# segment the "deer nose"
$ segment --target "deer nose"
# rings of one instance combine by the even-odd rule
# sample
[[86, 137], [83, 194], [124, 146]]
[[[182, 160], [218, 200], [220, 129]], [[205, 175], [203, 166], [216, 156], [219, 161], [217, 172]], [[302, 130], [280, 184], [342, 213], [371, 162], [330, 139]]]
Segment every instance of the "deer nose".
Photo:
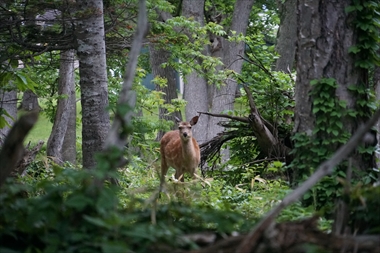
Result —
[[188, 135], [185, 131], [183, 134], [184, 137], [187, 137]]

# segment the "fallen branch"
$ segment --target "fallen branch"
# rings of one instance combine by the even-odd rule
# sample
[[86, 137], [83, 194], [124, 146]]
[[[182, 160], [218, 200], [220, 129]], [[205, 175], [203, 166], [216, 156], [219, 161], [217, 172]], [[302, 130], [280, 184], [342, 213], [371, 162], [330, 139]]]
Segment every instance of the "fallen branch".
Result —
[[266, 229], [270, 227], [279, 213], [286, 207], [300, 199], [304, 194], [323, 178], [323, 177], [332, 173], [335, 166], [339, 164], [344, 159], [353, 151], [362, 140], [364, 136], [377, 121], [380, 116], [380, 108], [367, 123], [359, 128], [357, 131], [346, 144], [338, 149], [330, 159], [324, 162], [319, 166], [314, 174], [300, 186], [285, 197], [280, 204], [267, 213], [266, 217], [262, 219], [243, 241], [237, 251], [239, 253], [245, 253], [254, 252], [259, 241], [259, 240], [263, 235]]
[[[311, 245], [316, 246], [318, 250], [325, 252], [359, 252], [376, 253], [380, 252], [380, 235], [361, 235], [357, 236], [345, 235], [336, 235], [328, 234], [318, 230], [317, 225], [318, 216], [315, 216], [310, 218], [298, 221], [293, 221], [280, 223], [270, 227], [265, 233], [266, 237], [265, 240], [261, 241], [256, 249], [249, 252], [261, 253], [274, 252], [288, 253], [299, 252], [308, 252], [307, 245]], [[188, 251], [175, 251], [171, 250], [171, 252], [186, 253], [198, 253], [221, 252], [236, 252], [240, 244], [249, 238], [249, 235], [239, 235], [237, 236], [232, 236], [207, 246], [200, 249]]]

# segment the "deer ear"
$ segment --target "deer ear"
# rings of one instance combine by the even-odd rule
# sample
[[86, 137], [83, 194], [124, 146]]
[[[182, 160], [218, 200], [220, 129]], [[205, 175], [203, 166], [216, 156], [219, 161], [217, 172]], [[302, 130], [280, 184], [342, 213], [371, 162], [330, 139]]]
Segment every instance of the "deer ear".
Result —
[[178, 123], [182, 121], [177, 117], [175, 116], [176, 123]]
[[199, 116], [194, 116], [189, 123], [191, 124], [189, 125], [193, 125], [192, 126], [196, 124], [198, 121]]

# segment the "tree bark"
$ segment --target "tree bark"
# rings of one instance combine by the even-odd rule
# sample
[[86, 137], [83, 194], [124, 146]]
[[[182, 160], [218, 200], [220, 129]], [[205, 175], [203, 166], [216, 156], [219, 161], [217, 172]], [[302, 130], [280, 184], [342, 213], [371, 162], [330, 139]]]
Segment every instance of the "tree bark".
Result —
[[0, 109], [5, 110], [7, 114], [9, 114], [12, 118], [9, 117], [4, 114], [1, 115], [7, 122], [10, 126], [10, 127], [6, 126], [2, 128], [0, 126], [0, 148], [4, 142], [5, 138], [9, 132], [11, 127], [16, 119], [17, 117], [17, 91], [15, 90], [11, 91], [7, 91], [0, 89]]
[[[165, 93], [164, 98], [166, 103], [170, 104], [172, 100], [178, 98], [176, 82], [175, 70], [169, 66], [165, 68], [162, 67], [162, 64], [168, 62], [171, 54], [168, 50], [159, 47], [158, 45], [150, 43], [149, 47], [150, 57], [150, 63], [152, 71], [153, 76], [156, 77], [167, 78], [167, 84], [165, 87], [161, 87], [157, 84], [155, 89], [164, 93]], [[182, 119], [181, 112], [177, 111], [169, 115], [167, 109], [160, 107], [159, 110], [159, 119], [171, 120], [171, 121], [175, 122], [175, 117]], [[160, 140], [164, 134], [164, 131], [159, 131], [157, 135], [157, 140]], [[174, 124], [172, 129], [176, 128]]]
[[[357, 98], [348, 88], [349, 85], [361, 85], [363, 72], [359, 69], [354, 67], [355, 60], [352, 55], [348, 53], [350, 47], [356, 43], [356, 37], [353, 26], [349, 25], [349, 21], [345, 9], [351, 3], [348, 1], [310, 1], [302, 0], [298, 2], [298, 42], [297, 65], [297, 78], [295, 92], [295, 124], [294, 131], [298, 133], [304, 133], [311, 134], [315, 126], [315, 117], [312, 111], [312, 106], [313, 100], [309, 94], [312, 88], [310, 84], [310, 80], [325, 78], [334, 78], [338, 85], [335, 95], [342, 101], [346, 101], [347, 109], [355, 109]], [[367, 118], [356, 118], [348, 117], [342, 120], [346, 129], [350, 134], [354, 133], [358, 126], [364, 122]], [[371, 167], [363, 158], [361, 154], [356, 153], [352, 156], [353, 167], [364, 169]]]
[[[219, 88], [213, 87], [214, 90], [211, 105], [211, 112], [215, 114], [219, 114], [227, 110], [232, 110], [234, 106], [234, 103], [237, 86], [237, 80], [226, 80], [226, 84]], [[236, 31], [236, 33], [245, 35], [247, 29], [249, 17], [254, 1], [250, 0], [241, 1], [237, 0], [235, 4], [232, 19], [231, 31]], [[223, 43], [223, 63], [229, 69], [240, 74], [243, 63], [242, 60], [238, 60], [240, 55], [244, 55], [244, 42], [237, 43], [224, 40]], [[210, 139], [224, 130], [221, 126], [217, 125], [218, 119], [214, 117], [209, 119], [208, 130], [208, 134], [207, 138]]]
[[82, 19], [78, 19], [76, 34], [78, 43], [77, 52], [79, 60], [80, 85], [81, 89], [82, 121], [82, 142], [83, 164], [83, 168], [93, 168], [96, 164], [94, 154], [102, 150], [110, 127], [110, 118], [109, 113], [106, 109], [108, 105], [108, 90], [106, 64], [105, 39], [103, 15], [103, 2], [100, 0], [77, 0], [79, 9], [86, 10], [86, 14]]
[[30, 90], [26, 90], [23, 95], [23, 98], [21, 103], [20, 108], [26, 111], [33, 111], [37, 109], [38, 109], [39, 111], [40, 107], [38, 103], [38, 99], [37, 95]]
[[72, 108], [70, 102], [72, 102], [72, 93], [75, 92], [74, 77], [74, 58], [75, 50], [67, 50], [60, 53], [60, 70], [58, 88], [58, 94], [60, 97], [58, 100], [56, 113], [52, 130], [51, 134], [47, 143], [47, 155], [53, 158], [56, 163], [60, 164], [64, 161], [63, 158], [62, 150], [65, 137], [68, 126], [69, 119], [71, 115], [76, 115], [76, 111], [71, 111]]
[[275, 70], [280, 71], [287, 72], [292, 70], [294, 64], [296, 47], [297, 33], [297, 14], [296, 10], [297, 4], [297, 0], [293, 0], [281, 1], [278, 0], [277, 3], [279, 11], [280, 23], [277, 35], [276, 51], [280, 55], [276, 62], [276, 66]]
[[[209, 87], [205, 78], [201, 77], [194, 70], [192, 73], [186, 76], [186, 82], [184, 86], [184, 98], [187, 102], [185, 113], [187, 121], [198, 114], [198, 112], [203, 112], [208, 111], [209, 107], [209, 99], [208, 95], [209, 91]], [[182, 15], [186, 17], [192, 17], [195, 21], [199, 22], [201, 26], [204, 26], [204, 0], [197, 0], [195, 5], [193, 0], [187, 0], [182, 2]], [[199, 120], [197, 124], [193, 129], [193, 135], [196, 140], [200, 143], [204, 143], [207, 139], [207, 134], [209, 117], [207, 115], [203, 115]], [[202, 53], [208, 54], [206, 45]], [[200, 59], [194, 59], [200, 64], [201, 64]]]
[[73, 89], [69, 95], [68, 108], [69, 111], [71, 112], [69, 116], [67, 128], [66, 132], [62, 146], [62, 157], [63, 161], [67, 161], [73, 164], [77, 163], [76, 162], [76, 136], [77, 138], [76, 131], [76, 121], [77, 111], [75, 85], [74, 74], [72, 77]]
[[[376, 66], [374, 72], [373, 80], [374, 84], [376, 100], [379, 101], [380, 101], [380, 66]], [[377, 143], [379, 146], [380, 136], [380, 120], [379, 120], [376, 125], [377, 135]], [[380, 168], [380, 154], [376, 152], [377, 168]], [[380, 173], [378, 176], [380, 182]]]

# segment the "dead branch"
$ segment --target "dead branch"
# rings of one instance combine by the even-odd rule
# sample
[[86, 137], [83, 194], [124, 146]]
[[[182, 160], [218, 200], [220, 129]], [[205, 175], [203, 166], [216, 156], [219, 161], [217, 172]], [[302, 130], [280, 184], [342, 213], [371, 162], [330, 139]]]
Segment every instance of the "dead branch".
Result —
[[243, 241], [238, 249], [238, 253], [245, 253], [254, 252], [257, 247], [259, 241], [263, 236], [264, 232], [274, 223], [274, 220], [281, 211], [286, 207], [298, 200], [310, 189], [325, 176], [330, 174], [333, 172], [333, 168], [349, 155], [362, 140], [364, 136], [377, 121], [380, 116], [380, 108], [369, 121], [364, 126], [360, 127], [357, 131], [346, 144], [338, 149], [330, 159], [324, 162], [319, 166], [314, 174], [301, 185], [285, 197], [281, 203], [270, 211], [267, 214], [255, 227]]
[[3, 185], [6, 179], [16, 167], [23, 156], [24, 152], [24, 148], [23, 143], [25, 138], [28, 133], [32, 128], [37, 121], [38, 117], [38, 112], [31, 112], [20, 117], [20, 118], [14, 125], [7, 136], [2, 147], [0, 154], [0, 187]]
[[224, 114], [217, 114], [206, 112], [196, 112], [200, 114], [200, 115], [203, 114], [208, 115], [214, 117], [218, 117], [225, 118], [238, 121], [240, 122], [249, 123], [249, 119], [246, 117], [240, 117]]
[[[207, 160], [213, 160], [213, 159], [218, 157], [219, 156], [219, 152], [223, 144], [237, 137], [242, 136], [240, 132], [238, 131], [227, 131], [229, 132], [224, 132], [220, 133], [216, 136], [210, 140], [199, 145], [201, 153], [201, 157], [200, 168], [203, 170], [205, 164]], [[248, 136], [247, 134], [244, 136]]]
[[255, 105], [253, 97], [251, 92], [246, 85], [243, 85], [243, 87], [247, 95], [251, 112], [251, 115], [257, 115], [264, 124], [274, 136], [277, 136], [277, 133], [275, 133], [275, 129], [272, 124], [271, 124], [261, 116], [261, 115], [257, 109], [257, 108]]
[[[269, 252], [287, 253], [300, 252], [308, 252], [308, 248], [304, 245], [314, 245], [320, 250], [328, 252], [355, 252], [380, 253], [380, 235], [362, 235], [358, 236], [344, 235], [346, 236], [327, 234], [317, 229], [317, 221], [318, 217], [316, 216], [310, 218], [298, 221], [294, 221], [281, 223], [275, 225], [266, 230], [265, 235], [266, 236], [265, 240], [260, 241], [258, 247], [250, 252], [264, 253]], [[242, 241], [247, 240], [249, 236], [245, 235], [239, 235], [220, 240], [210, 245], [197, 250], [187, 251], [173, 251], [180, 253], [199, 253], [218, 252], [222, 253], [237, 252], [239, 245]]]
[[[214, 117], [218, 117], [225, 118], [249, 124], [251, 130], [257, 138], [257, 142], [263, 156], [266, 157], [286, 157], [290, 150], [278, 139], [278, 133], [276, 128], [269, 122], [262, 117], [259, 112], [255, 105], [253, 97], [250, 91], [247, 86], [243, 85], [247, 95], [250, 108], [250, 113], [249, 117], [239, 117], [230, 115], [222, 114], [216, 114], [205, 112], [197, 112], [199, 113], [208, 115]], [[210, 141], [216, 143], [214, 139]]]

